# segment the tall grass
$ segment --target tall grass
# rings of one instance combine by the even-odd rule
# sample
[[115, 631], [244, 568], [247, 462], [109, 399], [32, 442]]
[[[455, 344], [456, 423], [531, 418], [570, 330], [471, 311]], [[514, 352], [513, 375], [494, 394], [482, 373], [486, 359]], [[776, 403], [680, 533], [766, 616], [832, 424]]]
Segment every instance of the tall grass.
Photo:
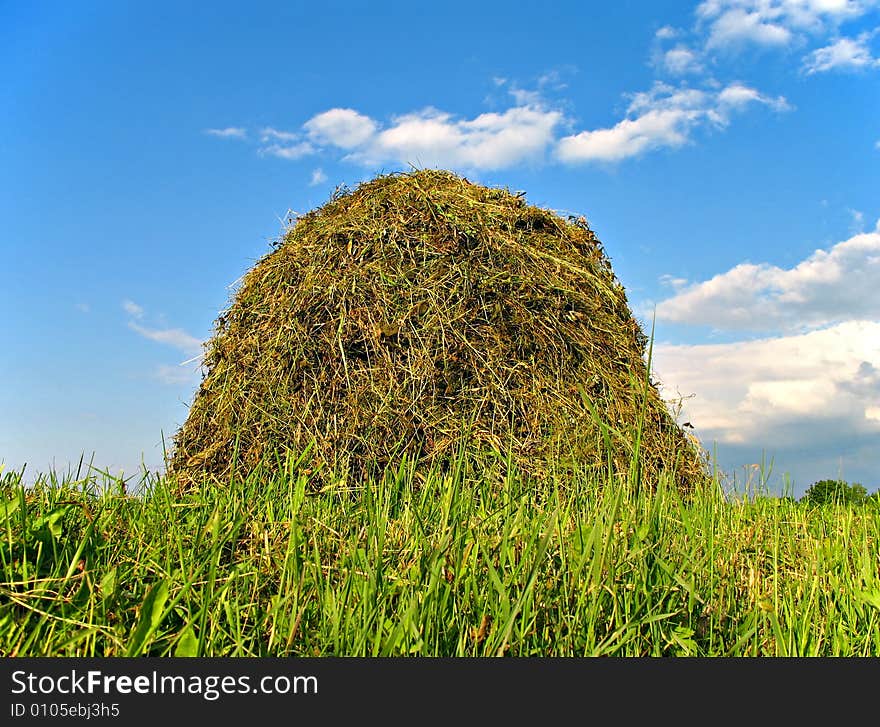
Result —
[[271, 479], [257, 471], [219, 486], [179, 494], [175, 482], [152, 475], [138, 495], [127, 494], [123, 483], [105, 474], [45, 476], [26, 488], [15, 473], [6, 473], [0, 485], [0, 650], [5, 655], [235, 655], [647, 656], [880, 655], [880, 513], [874, 508], [808, 507], [788, 499], [725, 496], [716, 482], [684, 499], [666, 480], [652, 490], [570, 472], [538, 483], [524, 479], [500, 460], [481, 467], [459, 460], [447, 471], [418, 476], [405, 463], [361, 484], [338, 479], [318, 492], [310, 490], [306, 469], [293, 465]]

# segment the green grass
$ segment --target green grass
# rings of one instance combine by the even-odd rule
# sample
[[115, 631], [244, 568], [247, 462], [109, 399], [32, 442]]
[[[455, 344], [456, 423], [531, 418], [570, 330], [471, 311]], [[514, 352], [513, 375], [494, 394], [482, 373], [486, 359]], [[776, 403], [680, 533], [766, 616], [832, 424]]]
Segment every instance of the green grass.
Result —
[[320, 492], [309, 490], [307, 472], [292, 466], [288, 474], [266, 478], [257, 471], [245, 478], [179, 496], [175, 482], [152, 476], [136, 497], [107, 474], [44, 476], [27, 489], [14, 472], [4, 474], [0, 490], [0, 653], [9, 656], [203, 655], [208, 656], [355, 655], [524, 656], [537, 655], [880, 656], [880, 510], [872, 507], [809, 507], [784, 498], [725, 497], [716, 482], [686, 501], [663, 481], [653, 493], [621, 483], [613, 486], [571, 473], [537, 484], [507, 473], [501, 463], [481, 474], [460, 462], [447, 474], [414, 477], [404, 466], [364, 485], [337, 480]]

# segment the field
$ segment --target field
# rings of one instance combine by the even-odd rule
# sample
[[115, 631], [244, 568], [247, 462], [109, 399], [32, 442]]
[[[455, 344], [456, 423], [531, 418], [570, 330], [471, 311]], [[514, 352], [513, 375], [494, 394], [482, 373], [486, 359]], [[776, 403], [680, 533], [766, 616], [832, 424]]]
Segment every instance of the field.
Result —
[[361, 485], [338, 479], [315, 492], [304, 464], [291, 463], [284, 474], [267, 477], [258, 470], [246, 477], [180, 494], [174, 480], [150, 475], [139, 493], [126, 492], [126, 483], [95, 471], [41, 476], [34, 486], [22, 487], [19, 474], [5, 472], [0, 489], [0, 653], [9, 656], [280, 656], [285, 655], [616, 656], [880, 656], [880, 509], [873, 506], [809, 506], [791, 499], [727, 492], [718, 478], [686, 500], [663, 480], [653, 492], [569, 472], [535, 484], [518, 476], [501, 461], [453, 462], [449, 471], [417, 476], [405, 464]]

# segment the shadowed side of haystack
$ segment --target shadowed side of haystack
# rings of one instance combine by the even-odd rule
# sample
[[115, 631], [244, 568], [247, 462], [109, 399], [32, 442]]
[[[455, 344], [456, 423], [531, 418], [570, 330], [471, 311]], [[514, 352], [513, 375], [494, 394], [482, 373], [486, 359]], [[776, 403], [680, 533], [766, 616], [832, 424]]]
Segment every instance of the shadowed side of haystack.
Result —
[[476, 185], [449, 172], [424, 170], [379, 177], [303, 216], [247, 274], [230, 307], [219, 319], [205, 358], [206, 373], [183, 426], [176, 435], [169, 470], [186, 482], [227, 477], [233, 467], [269, 466], [312, 445], [309, 456], [319, 466], [361, 474], [405, 453], [426, 467], [460, 450], [493, 449], [509, 455], [523, 471], [538, 476], [566, 464], [628, 473], [636, 439], [645, 483], [655, 482], [660, 471], [671, 470], [682, 488], [689, 490], [704, 473], [702, 454], [675, 423], [648, 377], [644, 356], [646, 341], [598, 240], [583, 220], [563, 219], [547, 210], [527, 205], [520, 195]]

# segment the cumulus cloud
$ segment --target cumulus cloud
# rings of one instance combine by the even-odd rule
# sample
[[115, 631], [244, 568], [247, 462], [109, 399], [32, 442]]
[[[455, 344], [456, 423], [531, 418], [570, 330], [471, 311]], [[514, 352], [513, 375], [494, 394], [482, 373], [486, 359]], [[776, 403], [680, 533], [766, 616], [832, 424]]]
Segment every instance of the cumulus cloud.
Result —
[[[471, 119], [463, 119], [431, 107], [394, 117], [385, 125], [353, 109], [335, 108], [318, 114], [305, 122], [300, 132], [265, 128], [260, 131], [261, 154], [294, 160], [329, 149], [343, 152], [345, 160], [369, 166], [392, 163], [438, 166], [479, 170], [505, 168], [527, 160], [538, 159], [555, 140], [555, 130], [566, 120], [562, 112], [544, 107], [537, 92], [525, 92], [515, 88], [508, 91], [523, 103], [500, 113], [485, 113]], [[319, 184], [327, 179], [321, 169], [313, 171], [312, 184]], [[547, 74], [539, 79], [539, 84], [559, 83], [556, 74]]]
[[723, 344], [680, 345], [654, 344], [653, 366], [666, 397], [684, 396], [682, 415], [690, 421], [703, 441], [733, 444], [760, 443], [759, 447], [801, 447], [805, 450], [826, 448], [828, 438], [876, 436], [880, 430], [880, 321], [848, 321], [824, 329], [802, 334]]
[[861, 69], [877, 67], [879, 61], [872, 53], [868, 43], [880, 28], [852, 37], [841, 36], [841, 28], [845, 23], [865, 18], [880, 6], [880, 0], [705, 0], [696, 6], [694, 25], [687, 31], [665, 27], [655, 34], [653, 56], [654, 65], [669, 74], [702, 73], [709, 67], [717, 68], [726, 58], [749, 48], [812, 49], [802, 57], [802, 70], [809, 75], [836, 69]]
[[880, 227], [873, 232], [858, 234], [825, 250], [818, 250], [792, 268], [783, 268], [766, 263], [743, 263], [708, 280], [683, 287], [676, 295], [659, 303], [656, 309], [657, 319], [675, 322], [710, 326], [716, 329], [763, 331], [792, 331], [816, 328], [854, 319], [880, 319]]
[[804, 70], [809, 75], [836, 70], [855, 70], [880, 67], [880, 58], [874, 57], [868, 43], [872, 34], [864, 33], [855, 38], [840, 38], [828, 45], [813, 51], [804, 58]]
[[[526, 91], [515, 87], [507, 88], [517, 104], [503, 111], [484, 113], [470, 119], [431, 107], [395, 116], [385, 125], [353, 109], [336, 108], [315, 115], [303, 124], [300, 131], [287, 131], [268, 127], [260, 130], [260, 154], [295, 160], [317, 153], [336, 150], [343, 160], [367, 166], [395, 164], [475, 170], [495, 170], [546, 159], [550, 152], [555, 159], [568, 163], [613, 162], [662, 147], [673, 148], [689, 143], [693, 130], [704, 124], [723, 129], [734, 114], [755, 103], [780, 111], [790, 108], [783, 97], [771, 97], [737, 81], [722, 88], [706, 83], [707, 89], [676, 87], [658, 82], [648, 91], [631, 94], [626, 117], [613, 126], [561, 136], [560, 132], [573, 124], [560, 109], [551, 107], [543, 99], [540, 88], [564, 88], [558, 73], [547, 73], [538, 79], [539, 91]], [[322, 171], [318, 170], [312, 184], [320, 183]], [[678, 67], [683, 71], [686, 62], [681, 60]]]
[[701, 125], [727, 126], [733, 112], [742, 110], [751, 103], [767, 105], [776, 110], [785, 110], [789, 106], [783, 97], [770, 97], [740, 83], [733, 83], [718, 91], [672, 86], [657, 81], [650, 91], [634, 94], [627, 110], [627, 116], [612, 127], [585, 131], [562, 138], [557, 146], [557, 155], [564, 162], [602, 161], [611, 162], [635, 156], [654, 149], [679, 147], [689, 142], [693, 131]]
[[[808, 75], [839, 69], [854, 69], [880, 66], [868, 43], [880, 28], [850, 38], [839, 35], [843, 23], [864, 18], [880, 5], [880, 0], [704, 0], [696, 5], [693, 24], [689, 29], [664, 25], [655, 31], [650, 53], [655, 68], [667, 76], [691, 76], [696, 88], [674, 87], [657, 81], [650, 91], [634, 94], [624, 117], [608, 127], [580, 130], [572, 133], [572, 121], [560, 110], [565, 104], [548, 102], [543, 91], [564, 89], [559, 70], [536, 77], [537, 89], [524, 89], [506, 77], [494, 76], [489, 80], [497, 88], [504, 88], [515, 106], [504, 111], [464, 118], [431, 106], [381, 120], [342, 105], [316, 114], [294, 131], [265, 127], [258, 134], [261, 155], [293, 160], [324, 152], [338, 151], [343, 160], [369, 166], [392, 164], [456, 168], [466, 170], [496, 170], [552, 156], [566, 163], [614, 162], [657, 149], [679, 147], [692, 141], [695, 130], [705, 126], [726, 127], [734, 113], [759, 104], [778, 112], [791, 109], [784, 97], [765, 94], [742, 82], [719, 82], [714, 76], [726, 57], [747, 45], [814, 48], [803, 57], [803, 71]], [[245, 138], [247, 132], [241, 127], [206, 130], [216, 136]]]
[[750, 11], [743, 8], [736, 7], [725, 10], [712, 19], [706, 45], [708, 49], [750, 42], [760, 45], [773, 46], [783, 46], [788, 44], [792, 37], [792, 32], [783, 25], [766, 19], [757, 11]]
[[328, 144], [344, 149], [353, 149], [367, 143], [376, 133], [378, 126], [374, 120], [352, 109], [342, 108], [334, 108], [313, 117], [302, 126], [312, 140], [319, 144]]
[[537, 89], [524, 89], [505, 78], [495, 77], [492, 82], [498, 87], [504, 86], [514, 105], [504, 111], [479, 114], [472, 118], [463, 118], [447, 111], [430, 107], [394, 116], [386, 124], [351, 109], [338, 108], [319, 114], [306, 122], [303, 126], [312, 142], [347, 152], [345, 159], [368, 166], [392, 163], [421, 166], [439, 166], [469, 170], [495, 170], [542, 159], [556, 139], [558, 129], [567, 122], [564, 113], [545, 100], [544, 92], [565, 89], [561, 74], [572, 71], [567, 68], [546, 72], [536, 79]]
[[805, 34], [816, 35], [829, 32], [844, 21], [858, 17], [877, 4], [876, 0], [704, 0], [696, 9], [697, 27], [706, 33], [706, 49], [754, 44], [764, 46], [787, 46]]
[[[871, 362], [863, 361], [852, 378], [840, 384], [840, 388], [866, 400], [876, 399], [880, 394], [880, 369]], [[866, 411], [866, 417], [880, 421], [880, 417], [875, 416], [876, 408], [870, 404]]]
[[676, 75], [683, 75], [691, 73], [700, 73], [703, 69], [703, 65], [699, 59], [698, 53], [691, 49], [683, 45], [679, 45], [662, 53], [662, 64], [665, 70], [671, 74]]
[[540, 158], [547, 147], [553, 142], [555, 129], [562, 123], [564, 116], [560, 111], [534, 106], [518, 106], [499, 113], [484, 113], [472, 119], [460, 119], [449, 113], [430, 108], [396, 117], [388, 127], [380, 130], [348, 155], [347, 159], [368, 165], [391, 162], [481, 170], [501, 169], [526, 161]]
[[225, 128], [210, 128], [205, 130], [205, 133], [214, 137], [230, 139], [244, 139], [247, 137], [247, 133], [245, 129], [240, 127], [227, 127]]
[[581, 132], [561, 139], [557, 149], [560, 160], [571, 163], [593, 161], [613, 162], [638, 155], [648, 150], [664, 147], [678, 147], [687, 142], [690, 132], [700, 115], [697, 111], [689, 109], [652, 110], [632, 119], [623, 119], [613, 127]]

